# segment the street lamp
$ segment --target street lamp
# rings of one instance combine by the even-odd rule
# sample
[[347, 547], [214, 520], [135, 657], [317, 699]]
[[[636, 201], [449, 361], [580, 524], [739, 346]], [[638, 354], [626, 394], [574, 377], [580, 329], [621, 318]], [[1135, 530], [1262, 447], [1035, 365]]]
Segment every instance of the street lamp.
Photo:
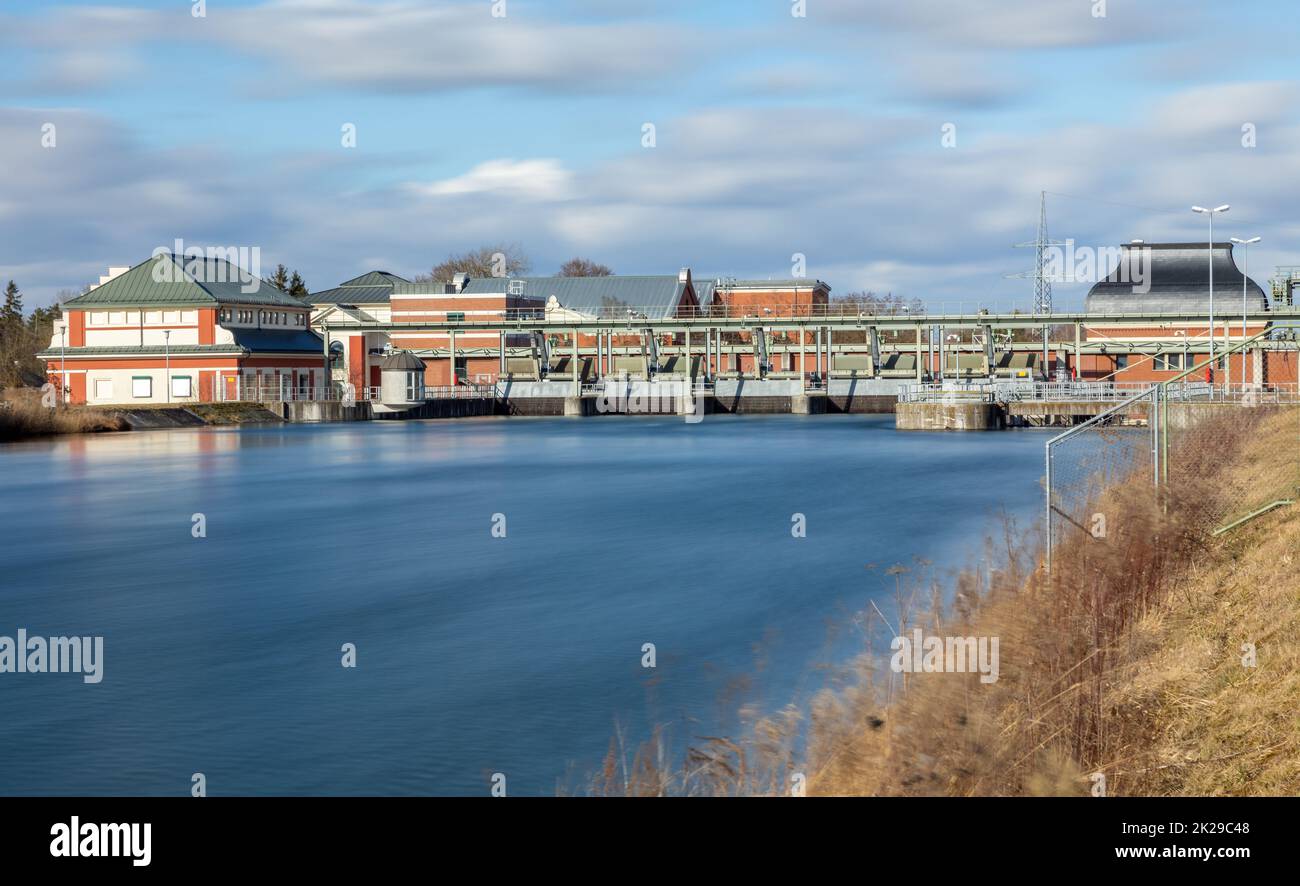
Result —
[[[1243, 318], [1242, 331], [1243, 342], [1247, 337], [1247, 314], [1248, 310], [1247, 301], [1248, 271], [1248, 246], [1258, 242], [1262, 239], [1259, 235], [1248, 239], [1230, 238], [1231, 242], [1243, 246], [1243, 259], [1242, 264], [1243, 278], [1242, 301]], [[1246, 369], [1245, 354], [1243, 350], [1242, 384], [1245, 385], [1246, 379]]]
[[62, 373], [62, 388], [60, 392], [60, 400], [65, 403], [68, 402], [67, 389], [68, 391], [68, 373], [66, 367], [66, 320], [64, 326], [60, 328], [60, 362]]
[[1213, 383], [1214, 363], [1214, 301], [1213, 278], [1213, 220], [1214, 214], [1229, 211], [1230, 204], [1225, 204], [1211, 209], [1193, 205], [1192, 211], [1207, 216], [1209, 223], [1209, 248], [1208, 252], [1209, 264], [1209, 357], [1210, 379]]

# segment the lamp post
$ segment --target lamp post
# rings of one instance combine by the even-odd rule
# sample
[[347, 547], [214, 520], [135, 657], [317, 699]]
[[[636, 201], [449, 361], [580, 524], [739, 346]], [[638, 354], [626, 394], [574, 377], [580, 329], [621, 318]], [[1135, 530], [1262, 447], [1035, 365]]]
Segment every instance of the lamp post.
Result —
[[64, 326], [60, 328], [60, 364], [62, 372], [62, 382], [60, 394], [60, 400], [65, 403], [67, 402], [68, 374], [66, 367], [66, 319]]
[[1209, 246], [1208, 250], [1209, 270], [1209, 361], [1210, 381], [1213, 382], [1214, 364], [1214, 301], [1213, 278], [1213, 218], [1216, 213], [1227, 212], [1230, 208], [1230, 204], [1225, 204], [1211, 209], [1193, 205], [1192, 211], [1207, 216], [1209, 223]]
[[165, 384], [166, 402], [170, 405], [170, 369], [169, 342], [170, 330], [164, 330], [165, 358]]
[[[1247, 317], [1248, 309], [1247, 298], [1248, 276], [1248, 246], [1258, 242], [1262, 239], [1259, 235], [1248, 239], [1231, 238], [1231, 242], [1243, 246], [1243, 258], [1242, 267], [1243, 277], [1242, 300], [1242, 332], [1243, 342], [1248, 337], [1247, 330]], [[1242, 384], [1245, 385], [1247, 373], [1246, 369], [1245, 354], [1243, 350]]]

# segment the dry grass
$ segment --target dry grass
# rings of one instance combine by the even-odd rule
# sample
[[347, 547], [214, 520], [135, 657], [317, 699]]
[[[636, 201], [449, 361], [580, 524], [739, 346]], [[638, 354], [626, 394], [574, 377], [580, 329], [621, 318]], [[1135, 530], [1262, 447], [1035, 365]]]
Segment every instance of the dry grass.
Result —
[[40, 392], [29, 389], [6, 390], [0, 404], [0, 442], [39, 436], [117, 430], [124, 430], [126, 426], [119, 416], [86, 407], [71, 407], [61, 405], [53, 409], [42, 405]]
[[[750, 716], [742, 737], [704, 737], [688, 751], [683, 765], [673, 765], [662, 734], [630, 750], [619, 736], [590, 788], [596, 794], [788, 794], [798, 772], [812, 795], [1085, 795], [1104, 773], [1107, 794], [1292, 794], [1300, 792], [1300, 649], [1297, 644], [1300, 549], [1300, 506], [1279, 510], [1216, 540], [1210, 532], [1245, 502], [1290, 486], [1300, 477], [1300, 410], [1239, 410], [1211, 419], [1180, 441], [1166, 498], [1157, 502], [1148, 483], [1138, 478], [1105, 491], [1097, 507], [1107, 514], [1108, 538], [1099, 541], [1081, 532], [1059, 544], [1050, 580], [1041, 568], [1036, 540], [1025, 540], [1009, 525], [998, 542], [1004, 566], [990, 575], [972, 571], [959, 576], [953, 605], [942, 611], [921, 582], [899, 591], [894, 616], [899, 634], [921, 625], [929, 635], [1000, 637], [1000, 678], [989, 686], [972, 674], [894, 674], [868, 648], [841, 685], [821, 691], [809, 704], [764, 717]], [[1257, 643], [1258, 667], [1243, 667], [1241, 645]]]

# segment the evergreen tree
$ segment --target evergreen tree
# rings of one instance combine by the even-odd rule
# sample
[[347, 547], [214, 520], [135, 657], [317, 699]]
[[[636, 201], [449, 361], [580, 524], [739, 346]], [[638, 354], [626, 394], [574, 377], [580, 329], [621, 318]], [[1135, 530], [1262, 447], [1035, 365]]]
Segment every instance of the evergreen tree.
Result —
[[289, 282], [287, 290], [288, 294], [300, 300], [306, 301], [309, 294], [308, 289], [303, 279], [295, 269]]
[[288, 292], [289, 288], [289, 272], [285, 265], [279, 264], [270, 281], [277, 289], [283, 292]]
[[0, 316], [6, 327], [22, 324], [24, 316], [21, 293], [11, 278], [5, 290], [3, 307], [0, 311]]

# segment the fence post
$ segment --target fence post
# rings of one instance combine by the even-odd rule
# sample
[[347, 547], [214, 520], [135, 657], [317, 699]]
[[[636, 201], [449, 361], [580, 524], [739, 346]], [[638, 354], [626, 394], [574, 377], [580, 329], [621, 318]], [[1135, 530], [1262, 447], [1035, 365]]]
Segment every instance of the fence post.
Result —
[[1045, 476], [1046, 496], [1046, 507], [1045, 511], [1046, 523], [1045, 529], [1046, 543], [1046, 568], [1049, 578], [1051, 573], [1053, 540], [1052, 535], [1052, 445], [1050, 440], [1045, 448], [1046, 456]]

